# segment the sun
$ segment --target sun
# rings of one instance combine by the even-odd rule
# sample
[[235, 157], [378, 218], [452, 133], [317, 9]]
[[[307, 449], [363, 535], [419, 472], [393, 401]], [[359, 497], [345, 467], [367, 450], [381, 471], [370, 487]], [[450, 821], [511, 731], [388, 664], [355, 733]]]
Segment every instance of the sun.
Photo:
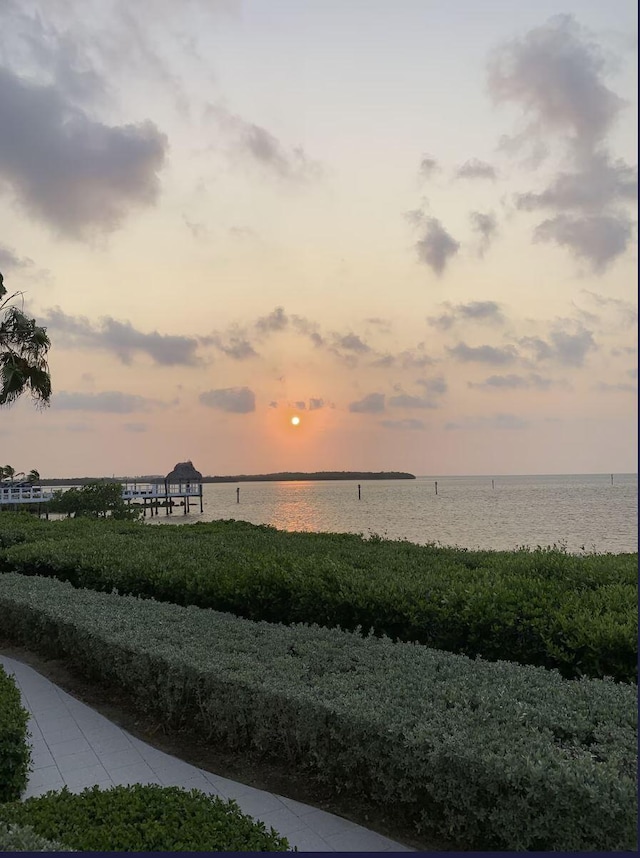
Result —
[[290, 421], [293, 426], [298, 426], [300, 423], [300, 418], [297, 416], [293, 416]]

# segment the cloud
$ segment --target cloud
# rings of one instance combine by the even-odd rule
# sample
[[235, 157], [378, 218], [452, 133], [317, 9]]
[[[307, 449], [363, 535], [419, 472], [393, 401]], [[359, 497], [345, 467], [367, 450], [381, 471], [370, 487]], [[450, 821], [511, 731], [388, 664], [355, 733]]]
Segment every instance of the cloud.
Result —
[[635, 327], [638, 322], [638, 309], [636, 305], [626, 301], [601, 295], [592, 291], [586, 289], [581, 291], [591, 301], [604, 310], [613, 310], [616, 316], [616, 328], [622, 327], [625, 328]]
[[405, 418], [407, 419], [395, 420], [386, 420], [380, 421], [380, 425], [387, 429], [396, 430], [422, 430], [426, 429], [428, 424], [421, 420], [412, 418]]
[[499, 348], [488, 345], [484, 345], [476, 347], [471, 347], [460, 341], [455, 347], [446, 349], [452, 356], [463, 362], [473, 362], [497, 365], [506, 365], [514, 362], [518, 356], [516, 349], [512, 346], [507, 346]]
[[480, 238], [480, 244], [478, 250], [479, 256], [483, 257], [497, 233], [497, 218], [493, 212], [485, 213], [474, 211], [469, 214], [472, 230], [478, 234]]
[[558, 136], [567, 149], [566, 158], [573, 169], [559, 171], [545, 189], [516, 194], [515, 208], [525, 211], [549, 210], [557, 214], [534, 228], [534, 241], [556, 243], [576, 257], [587, 261], [594, 273], [600, 274], [627, 250], [632, 238], [632, 220], [619, 206], [637, 199], [637, 169], [620, 160], [613, 160], [606, 145], [608, 135], [625, 104], [604, 82], [606, 63], [600, 48], [569, 14], [550, 19], [543, 27], [532, 30], [522, 39], [508, 43], [496, 52], [489, 64], [489, 87], [496, 101], [513, 101], [530, 121], [518, 138], [520, 142], [539, 146], [544, 135]]
[[18, 257], [10, 248], [0, 243], [0, 272], [4, 272], [14, 270], [31, 266], [33, 263], [31, 259]]
[[553, 380], [536, 374], [531, 374], [527, 377], [515, 374], [510, 374], [506, 375], [493, 375], [478, 383], [468, 382], [468, 387], [474, 389], [497, 390], [506, 390], [529, 389], [534, 388], [540, 390], [547, 390], [554, 384]]
[[314, 410], [318, 410], [324, 407], [325, 404], [323, 399], [319, 398], [310, 398], [309, 403], [309, 410], [313, 411]]
[[427, 393], [434, 395], [442, 395], [448, 391], [448, 385], [443, 376], [438, 376], [427, 379], [417, 379], [416, 383], [424, 388]]
[[430, 179], [435, 173], [439, 172], [440, 168], [438, 162], [433, 158], [427, 155], [424, 155], [421, 161], [419, 170], [420, 176], [424, 179]]
[[404, 393], [401, 393], [389, 398], [389, 405], [393, 407], [410, 408], [429, 409], [438, 408], [438, 403], [426, 396], [420, 397]]
[[270, 173], [281, 179], [293, 182], [304, 182], [318, 178], [323, 173], [319, 162], [310, 160], [301, 147], [286, 148], [271, 132], [232, 113], [221, 105], [208, 105], [207, 115], [214, 120], [222, 132], [232, 140], [234, 150], [243, 158], [264, 168]]
[[137, 125], [109, 126], [93, 120], [79, 107], [72, 104], [61, 90], [52, 85], [41, 86], [21, 78], [5, 68], [0, 68], [0, 125], [5, 131], [0, 137], [0, 178], [30, 215], [45, 223], [57, 233], [69, 238], [84, 239], [97, 232], [107, 232], [117, 229], [133, 207], [154, 205], [159, 193], [158, 174], [164, 163], [167, 146], [167, 138], [149, 121]]
[[539, 193], [530, 192], [516, 195], [515, 203], [518, 209], [528, 211], [539, 209], [548, 209], [557, 210], [574, 209], [599, 212], [604, 206], [614, 203], [637, 201], [638, 185], [637, 168], [632, 167], [619, 159], [613, 162], [607, 152], [599, 151], [582, 160], [584, 169], [574, 172], [559, 172], [548, 187]]
[[282, 307], [277, 307], [269, 315], [258, 318], [255, 324], [256, 329], [262, 333], [270, 333], [285, 330], [288, 326], [289, 320], [287, 315]]
[[325, 343], [324, 339], [319, 332], [317, 323], [296, 315], [291, 315], [291, 322], [296, 331], [308, 337], [314, 345], [314, 346], [319, 347], [323, 346]]
[[446, 230], [437, 218], [429, 217], [425, 219], [426, 225], [423, 236], [416, 244], [419, 260], [430, 267], [438, 276], [442, 275], [449, 260], [459, 252], [460, 244]]
[[427, 321], [431, 326], [443, 331], [449, 330], [454, 324], [460, 321], [477, 321], [501, 324], [504, 320], [499, 303], [492, 301], [475, 301], [465, 304], [453, 305], [447, 302], [442, 305], [448, 311], [438, 316], [428, 317]]
[[344, 335], [333, 334], [333, 340], [335, 347], [360, 354], [369, 353], [371, 350], [370, 346], [363, 341], [359, 336], [352, 333]]
[[99, 326], [93, 325], [85, 317], [68, 315], [59, 309], [53, 309], [43, 316], [42, 323], [52, 330], [65, 334], [68, 346], [98, 348], [116, 354], [123, 363], [130, 364], [136, 352], [146, 353], [157, 365], [168, 366], [180, 365], [193, 366], [199, 362], [196, 353], [199, 345], [197, 338], [192, 337], [160, 334], [156, 331], [145, 333], [137, 330], [128, 322], [120, 322], [108, 316], [100, 320]]
[[369, 394], [359, 401], [351, 402], [348, 407], [350, 412], [363, 413], [382, 413], [385, 409], [385, 394], [375, 393]]
[[575, 218], [563, 214], [544, 221], [534, 229], [534, 241], [539, 242], [552, 242], [569, 249], [572, 254], [578, 258], [588, 260], [594, 273], [602, 273], [616, 258], [625, 253], [632, 237], [632, 221], [624, 212], [612, 214], [591, 215]]
[[296, 401], [294, 404], [297, 409], [302, 410], [306, 410], [306, 402], [304, 401]]
[[134, 422], [135, 423], [127, 423], [123, 424], [123, 429], [128, 432], [133, 433], [142, 433], [146, 432], [148, 428], [147, 424]]
[[489, 90], [496, 102], [515, 102], [531, 120], [526, 130], [527, 140], [544, 132], [552, 132], [567, 136], [575, 147], [592, 150], [604, 137], [625, 104], [615, 93], [606, 87], [602, 79], [605, 69], [605, 61], [598, 47], [570, 15], [560, 15], [552, 18], [543, 26], [529, 31], [524, 38], [514, 40], [497, 49], [488, 64], [488, 78]]
[[199, 399], [202, 404], [208, 407], [230, 413], [249, 413], [255, 411], [255, 395], [253, 391], [246, 387], [235, 387], [208, 391], [200, 394]]
[[458, 179], [487, 179], [495, 181], [497, 177], [496, 169], [487, 162], [474, 158], [467, 161], [456, 170], [455, 177]]
[[597, 385], [596, 389], [602, 392], [624, 392], [636, 394], [637, 392], [637, 385], [633, 385], [628, 383], [621, 383], [613, 384], [602, 382]]
[[228, 343], [222, 342], [218, 337], [214, 337], [214, 344], [222, 353], [231, 358], [239, 361], [248, 359], [258, 357], [258, 354], [252, 345], [245, 337], [231, 335]]
[[597, 349], [597, 345], [593, 337], [592, 332], [579, 326], [575, 326], [575, 333], [571, 333], [560, 327], [549, 334], [549, 340], [545, 340], [539, 337], [526, 337], [519, 340], [519, 344], [534, 353], [534, 360], [538, 362], [548, 360], [552, 360], [564, 366], [579, 367], [583, 365], [588, 353]]
[[462, 430], [496, 429], [499, 430], [522, 430], [528, 428], [529, 422], [515, 415], [506, 413], [500, 413], [490, 417], [472, 417], [464, 418], [460, 421], [450, 421], [445, 424], [445, 430], [449, 431]]
[[166, 403], [154, 399], [146, 398], [142, 396], [115, 391], [109, 391], [98, 393], [86, 393], [61, 391], [53, 396], [52, 403], [53, 407], [58, 410], [66, 410], [125, 414], [143, 411], [148, 411], [158, 408], [166, 407]]

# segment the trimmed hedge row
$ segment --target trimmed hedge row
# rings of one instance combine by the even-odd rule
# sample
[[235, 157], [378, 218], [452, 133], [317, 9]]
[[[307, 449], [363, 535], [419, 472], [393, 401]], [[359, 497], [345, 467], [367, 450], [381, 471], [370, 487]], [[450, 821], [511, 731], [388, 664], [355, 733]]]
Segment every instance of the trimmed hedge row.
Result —
[[31, 756], [30, 748], [27, 739], [28, 712], [21, 706], [21, 695], [13, 677], [7, 674], [0, 664], [0, 803], [18, 799], [26, 787]]
[[96, 786], [73, 795], [66, 787], [59, 791], [51, 791], [42, 796], [0, 806], [0, 846], [2, 842], [2, 822], [31, 826], [37, 836], [52, 841], [64, 841], [80, 851], [105, 852], [290, 852], [288, 841], [241, 811], [236, 802], [223, 800], [196, 790], [187, 791], [179, 788], [137, 784], [102, 790]]
[[634, 849], [636, 840], [636, 788], [637, 688], [604, 680], [566, 681], [556, 672], [504, 662], [489, 663], [410, 644], [315, 627], [269, 625], [211, 611], [77, 589], [58, 581], [10, 573], [0, 576], [0, 603], [7, 637], [65, 659], [91, 680], [124, 688], [136, 704], [160, 717], [168, 729], [188, 729], [201, 738], [230, 748], [278, 758], [338, 792], [348, 790], [416, 825], [417, 829], [457, 844], [459, 848], [574, 851]]
[[359, 627], [393, 639], [414, 641], [447, 651], [560, 669], [563, 676], [610, 676], [620, 681], [637, 681], [637, 555], [571, 555], [558, 550], [477, 552], [339, 534], [285, 533], [272, 528], [231, 521], [181, 526], [151, 527], [143, 524], [80, 520], [22, 523], [0, 514], [0, 569], [58, 577], [77, 586], [136, 595], [235, 613], [246, 618], [288, 623], [305, 622], [352, 630]]

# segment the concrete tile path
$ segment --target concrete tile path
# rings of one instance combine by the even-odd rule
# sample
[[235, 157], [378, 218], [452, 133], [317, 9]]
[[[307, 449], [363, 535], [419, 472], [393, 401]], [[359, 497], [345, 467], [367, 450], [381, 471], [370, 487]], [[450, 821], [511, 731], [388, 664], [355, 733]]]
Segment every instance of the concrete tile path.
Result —
[[21, 691], [24, 707], [30, 712], [29, 729], [31, 736], [33, 770], [23, 797], [36, 796], [65, 785], [73, 792], [79, 792], [87, 786], [99, 785], [105, 787], [138, 783], [148, 783], [199, 789], [206, 793], [234, 799], [244, 812], [272, 827], [300, 851], [409, 852], [413, 850], [342, 818], [310, 806], [215, 775], [171, 756], [139, 740], [57, 686], [29, 666], [0, 654], [0, 664], [14, 677]]

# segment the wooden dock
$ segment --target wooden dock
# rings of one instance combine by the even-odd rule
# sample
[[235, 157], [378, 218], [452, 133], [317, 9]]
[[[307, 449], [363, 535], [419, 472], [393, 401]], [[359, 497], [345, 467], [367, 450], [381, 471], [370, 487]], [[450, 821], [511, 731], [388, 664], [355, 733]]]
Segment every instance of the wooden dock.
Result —
[[[162, 483], [154, 484], [122, 483], [122, 499], [130, 505], [138, 505], [143, 507], [143, 513], [146, 518], [148, 509], [151, 516], [158, 515], [160, 509], [164, 507], [166, 515], [172, 514], [175, 507], [182, 507], [185, 515], [189, 513], [191, 505], [199, 506], [201, 514], [203, 510], [202, 483], [174, 485]], [[46, 503], [52, 499], [55, 489], [51, 487], [31, 486], [27, 487], [5, 486], [0, 488], [0, 510], [4, 507], [17, 509], [23, 506]], [[66, 486], [58, 489], [64, 491], [75, 486]]]

